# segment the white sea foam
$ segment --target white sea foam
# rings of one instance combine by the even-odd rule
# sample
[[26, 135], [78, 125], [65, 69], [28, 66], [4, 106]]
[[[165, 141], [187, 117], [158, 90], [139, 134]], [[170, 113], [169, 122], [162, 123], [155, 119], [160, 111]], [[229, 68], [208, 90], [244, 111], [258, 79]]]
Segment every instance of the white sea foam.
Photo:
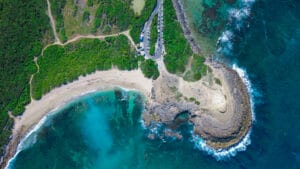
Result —
[[[192, 142], [196, 143], [195, 144], [195, 147], [199, 149], [200, 150], [205, 151], [209, 154], [216, 158], [217, 160], [221, 160], [226, 159], [237, 154], [237, 152], [241, 151], [245, 151], [247, 147], [251, 142], [250, 136], [251, 134], [251, 128], [249, 131], [239, 143], [227, 149], [215, 149], [207, 145], [204, 140], [199, 137], [200, 136], [194, 135], [192, 137]], [[253, 88], [248, 76], [248, 75], [245, 70], [237, 66], [237, 64], [233, 64], [232, 67], [239, 75], [242, 79], [247, 88], [248, 92], [250, 96], [250, 100], [252, 116], [252, 120], [255, 121], [254, 102], [254, 96], [256, 95], [257, 91]]]
[[9, 160], [5, 169], [10, 169], [12, 166], [17, 156], [21, 151], [26, 149], [28, 148], [35, 143], [37, 138], [36, 139], [36, 134], [39, 130], [41, 127], [41, 126], [45, 125], [45, 124], [54, 113], [54, 111], [58, 108], [55, 108], [55, 109], [41, 119], [38, 124], [34, 126], [34, 128], [27, 133], [21, 140], [17, 147], [17, 149], [15, 155]]
[[218, 43], [220, 47], [218, 48], [218, 52], [222, 52], [227, 54], [232, 50], [233, 44], [231, 40], [232, 40], [233, 36], [233, 35], [232, 31], [231, 31], [228, 30], [224, 31], [220, 37], [218, 39], [217, 45]]
[[248, 7], [244, 7], [240, 9], [238, 9], [234, 8], [229, 10], [229, 15], [231, 18], [229, 19], [233, 19], [233, 18], [237, 20], [237, 21], [241, 21], [247, 17], [250, 16], [251, 9], [249, 8], [251, 7], [246, 6]]
[[233, 37], [233, 33], [231, 31], [227, 30], [225, 31], [224, 31], [220, 37], [218, 39], [219, 42], [226, 42], [231, 41], [232, 37]]
[[[256, 1], [254, 0], [241, 0], [240, 3], [241, 4], [239, 9], [233, 8], [228, 10], [229, 14], [229, 28], [223, 32], [219, 38], [217, 44], [218, 48], [218, 52], [224, 54], [230, 54], [232, 50], [233, 46], [232, 38], [233, 40], [234, 36], [233, 32], [238, 31], [242, 28], [244, 24], [244, 20], [250, 16], [252, 4]], [[206, 152], [214, 157], [218, 160], [225, 159], [236, 155], [240, 151], [245, 151], [247, 147], [251, 142], [250, 136], [251, 134], [251, 128], [249, 131], [239, 143], [227, 149], [215, 149], [207, 145], [203, 139], [196, 135], [193, 135], [192, 140], [195, 144], [195, 147], [201, 150]], [[252, 115], [252, 120], [255, 121], [254, 104], [254, 96], [258, 94], [258, 93], [252, 86], [247, 73], [245, 69], [238, 67], [237, 64], [233, 64], [232, 67], [239, 75], [242, 79], [246, 86], [250, 96], [250, 100]]]
[[246, 70], [241, 68], [236, 65], [238, 64], [233, 64], [232, 67], [232, 69], [236, 71], [239, 75], [243, 81], [246, 86], [250, 97], [250, 101], [252, 112], [252, 120], [255, 121], [254, 104], [255, 104], [254, 99], [254, 97], [259, 97], [260, 94], [259, 93], [252, 85], [247, 73]]
[[245, 151], [247, 146], [251, 143], [250, 137], [251, 131], [249, 131], [241, 141], [236, 145], [227, 149], [215, 149], [207, 145], [206, 142], [197, 135], [193, 135], [192, 138], [192, 142], [196, 143], [195, 144], [195, 147], [199, 149], [200, 150], [204, 151], [216, 158], [218, 160], [223, 160], [231, 157], [236, 155], [238, 151]]
[[[229, 16], [229, 28], [223, 32], [218, 40], [217, 44], [218, 48], [218, 52], [221, 53], [226, 54], [230, 54], [231, 50], [232, 50], [233, 44], [231, 40], [234, 38], [234, 34], [232, 32], [242, 30], [240, 29], [244, 26], [244, 22], [251, 14], [251, 8], [255, 0], [240, 0], [240, 3], [239, 8], [232, 8], [228, 10]], [[230, 31], [231, 33], [232, 34], [228, 34]], [[232, 36], [227, 36], [230, 35]], [[228, 37], [230, 38], [225, 38]]]

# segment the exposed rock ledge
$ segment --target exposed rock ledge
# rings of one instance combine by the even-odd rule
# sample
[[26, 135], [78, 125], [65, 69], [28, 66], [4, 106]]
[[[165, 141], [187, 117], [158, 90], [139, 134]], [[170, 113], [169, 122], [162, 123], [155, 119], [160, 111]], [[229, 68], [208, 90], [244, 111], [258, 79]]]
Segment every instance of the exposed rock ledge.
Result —
[[[251, 127], [252, 121], [252, 117], [249, 96], [245, 85], [242, 80], [236, 72], [220, 63], [212, 62], [206, 62], [212, 68], [212, 72], [209, 73], [199, 81], [195, 82], [187, 82], [178, 76], [172, 75], [166, 72], [163, 67], [160, 67], [161, 76], [155, 81], [153, 83], [152, 95], [146, 106], [146, 112], [143, 113], [143, 119], [147, 127], [153, 122], [159, 122], [167, 124], [169, 128], [173, 129], [179, 126], [182, 121], [177, 121], [176, 118], [178, 114], [185, 111], [189, 111], [188, 121], [194, 124], [194, 133], [200, 135], [206, 142], [210, 146], [216, 149], [224, 148], [228, 148], [236, 144], [244, 137]], [[217, 77], [222, 83], [220, 86], [215, 80]]]
[[[17, 150], [17, 146], [21, 138], [23, 138], [30, 129], [34, 126], [50, 111], [63, 105], [76, 98], [81, 96], [88, 91], [97, 91], [111, 89], [114, 87], [119, 86], [140, 91], [147, 97], [146, 111], [143, 114], [143, 118], [147, 127], [152, 121], [164, 123], [171, 129], [178, 127], [183, 122], [175, 118], [182, 112], [189, 112], [187, 120], [194, 124], [194, 132], [199, 135], [206, 141], [208, 145], [214, 148], [227, 148], [235, 144], [240, 141], [250, 128], [252, 124], [250, 102], [246, 87], [237, 73], [221, 64], [213, 62], [207, 62], [213, 70], [199, 81], [195, 82], [186, 82], [180, 77], [168, 73], [163, 65], [162, 60], [158, 60], [161, 76], [155, 81], [145, 78], [140, 70], [130, 71], [108, 70], [110, 71], [99, 71], [85, 77], [80, 77], [79, 80], [73, 82], [54, 89], [37, 101], [33, 101], [26, 106], [26, 110], [22, 116], [16, 117], [12, 136], [5, 155], [0, 165], [1, 169], [5, 167], [9, 159], [13, 157]], [[172, 133], [172, 130], [166, 130], [165, 134], [181, 138], [180, 133]], [[215, 78], [221, 79], [222, 85], [216, 83]], [[189, 98], [195, 98], [190, 101]]]
[[[209, 61], [205, 62], [213, 69], [207, 76], [196, 82], [186, 82], [177, 76], [171, 75], [164, 68], [162, 61], [158, 61], [161, 74], [158, 80], [154, 82], [154, 86], [152, 99], [156, 101], [148, 104], [147, 111], [142, 115], [146, 125], [150, 125], [151, 121], [156, 121], [164, 123], [168, 125], [172, 128], [176, 127], [178, 122], [176, 119], [178, 113], [185, 111], [189, 111], [189, 116], [188, 120], [194, 124], [194, 133], [200, 135], [206, 142], [210, 146], [216, 149], [224, 148], [228, 148], [236, 144], [247, 134], [251, 127], [252, 123], [252, 115], [249, 95], [246, 87], [239, 75], [233, 70], [220, 63]], [[191, 34], [191, 31], [186, 18], [181, 0], [172, 0], [176, 12], [177, 18], [183, 30], [185, 38], [187, 39], [194, 53], [200, 54], [201, 50]], [[187, 98], [193, 98], [196, 102], [187, 101]], [[216, 83], [216, 79], [221, 80], [221, 85]]]

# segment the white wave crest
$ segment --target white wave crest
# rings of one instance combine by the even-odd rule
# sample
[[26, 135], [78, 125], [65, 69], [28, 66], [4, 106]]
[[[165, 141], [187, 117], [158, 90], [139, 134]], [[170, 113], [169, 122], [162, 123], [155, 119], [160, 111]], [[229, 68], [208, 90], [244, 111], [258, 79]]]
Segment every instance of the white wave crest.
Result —
[[17, 149], [15, 155], [9, 160], [5, 169], [11, 169], [14, 162], [19, 153], [24, 150], [28, 148], [33, 145], [36, 141], [36, 133], [40, 130], [42, 126], [44, 126], [54, 113], [55, 109], [41, 119], [37, 125], [35, 125], [33, 129], [28, 132], [21, 140], [17, 147]]
[[255, 104], [254, 99], [255, 96], [259, 96], [260, 95], [258, 91], [253, 87], [251, 83], [247, 73], [246, 70], [241, 68], [236, 65], [238, 64], [233, 64], [232, 67], [232, 69], [236, 71], [239, 75], [243, 81], [246, 86], [250, 97], [250, 101], [252, 114], [252, 120], [255, 121], [254, 104]]
[[226, 42], [231, 41], [232, 37], [233, 37], [233, 33], [231, 31], [227, 30], [225, 31], [224, 31], [220, 37], [218, 39], [219, 42]]
[[231, 49], [232, 51], [233, 45], [232, 41], [231, 41], [233, 37], [233, 33], [231, 31], [227, 30], [226, 31], [225, 30], [219, 38], [218, 37], [217, 45], [218, 43], [220, 47], [218, 48], [218, 52], [222, 52], [227, 54], [230, 53]]
[[207, 145], [205, 141], [198, 136], [197, 135], [193, 135], [192, 140], [195, 144], [195, 147], [200, 150], [204, 151], [216, 158], [218, 161], [226, 159], [236, 155], [238, 151], [245, 151], [247, 147], [251, 142], [250, 137], [251, 131], [249, 131], [241, 141], [236, 145], [227, 149], [215, 149]]
[[240, 9], [236, 9], [234, 8], [229, 10], [229, 13], [230, 19], [234, 19], [233, 18], [237, 20], [238, 21], [240, 21], [244, 19], [249, 16], [250, 16], [251, 9], [250, 8], [250, 7], [245, 7]]
[[[242, 30], [240, 29], [244, 26], [244, 22], [251, 14], [251, 10], [252, 6], [255, 1], [256, 0], [240, 0], [239, 7], [240, 8], [232, 8], [228, 10], [229, 16], [229, 24], [228, 22], [229, 28], [222, 33], [217, 42], [218, 50], [216, 50], [220, 53], [226, 54], [230, 54], [232, 50], [233, 46], [232, 38], [233, 39], [234, 38], [234, 34], [232, 32]], [[232, 33], [230, 35], [229, 32], [231, 32]]]
[[[249, 131], [239, 143], [227, 149], [218, 149], [218, 150], [211, 147], [206, 144], [205, 141], [198, 136], [193, 134], [192, 138], [192, 142], [194, 142], [196, 148], [198, 148], [198, 149], [206, 152], [214, 157], [218, 160], [222, 160], [236, 155], [238, 153], [236, 152], [245, 151], [248, 145], [252, 143], [250, 138], [251, 132], [251, 128]], [[250, 100], [252, 116], [252, 120], [255, 121], [254, 102], [254, 97], [258, 95], [258, 91], [254, 89], [251, 83], [247, 73], [246, 70], [241, 68], [236, 65], [238, 64], [233, 64], [232, 67], [239, 75], [242, 79], [247, 88], [248, 92], [250, 96]]]

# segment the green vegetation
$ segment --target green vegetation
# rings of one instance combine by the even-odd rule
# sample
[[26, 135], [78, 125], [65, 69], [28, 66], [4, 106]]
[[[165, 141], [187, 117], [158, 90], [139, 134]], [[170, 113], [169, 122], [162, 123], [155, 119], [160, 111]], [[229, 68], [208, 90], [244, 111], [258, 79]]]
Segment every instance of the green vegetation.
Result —
[[87, 0], [87, 4], [90, 8], [91, 7], [95, 4], [99, 3], [99, 0]]
[[77, 34], [88, 34], [95, 33], [97, 32], [93, 29], [94, 27], [93, 25], [95, 13], [98, 6], [99, 0], [92, 0], [86, 1], [86, 5], [84, 5], [83, 1], [67, 0], [66, 1], [66, 3], [62, 11], [65, 31], [67, 37], [70, 38]]
[[222, 83], [220, 79], [216, 78], [215, 79], [215, 83], [221, 86], [222, 86]]
[[193, 102], [197, 100], [193, 97], [191, 97], [190, 96], [189, 101]]
[[176, 91], [176, 93], [175, 97], [177, 101], [181, 101], [180, 100], [183, 95], [183, 94], [178, 91]]
[[176, 13], [171, 0], [168, 0], [164, 1], [164, 22], [165, 26], [164, 31], [164, 37], [166, 52], [167, 53], [164, 57], [164, 62], [168, 71], [171, 73], [181, 74], [185, 72], [185, 67], [187, 63], [188, 59], [192, 54], [193, 53], [190, 47], [188, 42], [185, 38], [179, 22], [177, 20]]
[[84, 11], [83, 14], [83, 20], [84, 22], [88, 22], [89, 21], [90, 13], [89, 11]]
[[204, 56], [200, 56], [195, 54], [192, 55], [193, 59], [192, 61], [190, 70], [187, 71], [184, 76], [184, 80], [191, 81], [196, 81], [202, 79], [200, 78], [206, 75], [208, 70], [208, 66], [204, 64], [205, 60]]
[[33, 97], [38, 100], [44, 94], [56, 87], [66, 83], [77, 79], [81, 75], [89, 74], [98, 70], [106, 70], [110, 69], [114, 66], [121, 70], [130, 70], [138, 68], [138, 59], [134, 55], [134, 51], [130, 47], [129, 42], [126, 36], [120, 35], [121, 36], [107, 38], [103, 41], [96, 39], [84, 39], [74, 43], [64, 46], [54, 45], [49, 47], [44, 51], [44, 55], [38, 59], [38, 63], [40, 66], [40, 71], [34, 77], [32, 82], [33, 92]]
[[24, 109], [24, 105], [30, 102], [29, 86], [28, 84], [30, 77], [36, 70], [33, 60], [34, 56], [40, 55], [41, 50], [44, 45], [53, 39], [49, 22], [49, 19], [45, 12], [47, 8], [47, 4], [46, 1], [34, 0], [25, 1], [13, 0], [2, 0], [0, 3], [0, 30], [1, 34], [0, 43], [0, 119], [0, 132], [1, 130], [0, 139], [0, 157], [3, 152], [4, 145], [8, 142], [9, 137], [11, 133], [11, 128], [13, 124], [13, 120], [8, 115], [8, 111], [11, 111], [15, 115], [23, 114], [22, 113]]
[[56, 25], [56, 30], [58, 34], [59, 32], [59, 37], [62, 42], [64, 42], [68, 39], [65, 32], [64, 21], [63, 12], [62, 14], [63, 8], [64, 8], [66, 4], [66, 0], [51, 0], [49, 1], [51, 4], [51, 10], [52, 14], [55, 19]]
[[156, 0], [146, 0], [145, 5], [141, 13], [141, 15], [135, 15], [135, 16], [132, 22], [132, 28], [130, 32], [130, 34], [133, 40], [136, 44], [139, 43], [139, 38], [144, 26], [145, 22], [147, 21], [156, 5]]
[[148, 59], [144, 61], [142, 61], [141, 65], [141, 69], [142, 71], [145, 76], [145, 77], [154, 79], [154, 80], [158, 78], [160, 74], [159, 73], [158, 66], [155, 61], [152, 60], [152, 59]]
[[150, 52], [149, 50], [150, 55], [154, 55], [155, 53], [155, 46], [158, 36], [157, 26], [157, 22], [158, 16], [156, 15], [153, 19], [151, 26], [150, 39]]
[[100, 3], [98, 7], [96, 12], [95, 17], [96, 18], [94, 22], [95, 29], [101, 28], [100, 29], [105, 33], [110, 32], [116, 29], [119, 31], [123, 31], [129, 28], [129, 26], [134, 15], [134, 13], [132, 9], [131, 8], [131, 0], [99, 0]]
[[135, 14], [132, 8], [132, 0], [88, 0], [86, 5], [79, 4], [79, 2], [71, 0], [50, 0], [52, 13], [56, 21], [56, 26], [58, 34], [59, 32], [60, 39], [64, 42], [70, 37], [76, 34], [88, 34], [92, 33], [97, 34], [108, 34], [123, 31], [129, 29], [131, 29], [130, 33], [135, 43], [138, 43], [140, 34], [146, 21], [150, 16], [152, 11], [156, 4], [156, 0], [145, 0], [145, 6], [139, 15]]
[[[188, 99], [188, 101], [193, 102], [198, 105], [200, 105], [200, 102], [197, 100], [195, 99], [197, 98], [191, 97]], [[187, 100], [187, 99], [186, 98], [186, 100]]]

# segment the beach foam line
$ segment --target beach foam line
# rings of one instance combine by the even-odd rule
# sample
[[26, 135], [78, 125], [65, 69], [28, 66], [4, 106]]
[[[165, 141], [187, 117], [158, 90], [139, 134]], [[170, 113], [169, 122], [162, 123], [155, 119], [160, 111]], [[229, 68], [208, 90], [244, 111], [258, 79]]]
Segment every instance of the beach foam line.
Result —
[[239, 8], [230, 8], [228, 11], [229, 17], [228, 19], [229, 21], [227, 29], [223, 32], [222, 33], [217, 42], [217, 52], [225, 54], [230, 54], [232, 50], [233, 46], [233, 44], [232, 40], [234, 37], [234, 32], [236, 31], [240, 31], [241, 29], [245, 24], [244, 20], [250, 17], [252, 5], [254, 4], [255, 0], [240, 0], [239, 3]]
[[[231, 54], [233, 48], [233, 44], [232, 39], [234, 39], [234, 32], [239, 31], [245, 25], [244, 20], [250, 16], [252, 6], [255, 0], [240, 0], [240, 9], [232, 8], [228, 10], [229, 16], [229, 23], [227, 28], [221, 35], [218, 39], [217, 44], [218, 47], [217, 52], [222, 54], [229, 55]], [[226, 159], [237, 154], [237, 152], [241, 151], [245, 151], [247, 146], [251, 143], [250, 134], [251, 136], [251, 127], [248, 132], [240, 142], [234, 146], [227, 149], [222, 149], [216, 150], [208, 146], [203, 139], [198, 136], [193, 136], [192, 140], [195, 144], [195, 147], [206, 152], [214, 157], [218, 160]], [[252, 121], [255, 122], [255, 115], [254, 108], [255, 106], [254, 97], [260, 93], [253, 88], [246, 70], [238, 67], [236, 63], [232, 64], [232, 69], [236, 71], [243, 81], [247, 88], [250, 99], [250, 103], [252, 116]]]
[[216, 160], [221, 161], [219, 160], [224, 160], [236, 155], [238, 151], [245, 151], [248, 145], [252, 144], [251, 143], [250, 134], [251, 136], [251, 130], [249, 130], [249, 131], [245, 136], [238, 144], [227, 149], [215, 149], [207, 145], [206, 143], [200, 136], [196, 135], [193, 134], [192, 137], [191, 141], [192, 141], [197, 149], [207, 152], [208, 154], [213, 156]]
[[[51, 120], [50, 118], [58, 112], [60, 111], [57, 111], [64, 107], [69, 103], [76, 100], [77, 98], [85, 96], [98, 91], [94, 90], [90, 90], [82, 93], [77, 97], [71, 99], [69, 102], [63, 103], [59, 105], [50, 111], [31, 129], [28, 132], [20, 141], [18, 144], [17, 149], [15, 154], [8, 162], [5, 168], [6, 169], [11, 169], [12, 166], [16, 158], [20, 152], [28, 148], [33, 144], [36, 142], [36, 135], [34, 135], [35, 133], [39, 131], [44, 124], [49, 120]], [[30, 137], [34, 137], [32, 138], [30, 140]]]
[[28, 130], [28, 133], [22, 138], [18, 144], [16, 152], [13, 157], [9, 160], [5, 168], [6, 169], [11, 169], [12, 166], [16, 158], [21, 151], [26, 149], [28, 148], [36, 142], [36, 132], [38, 132], [41, 128], [43, 126], [57, 113], [63, 108], [74, 102], [78, 99], [89, 95], [97, 92], [101, 92], [109, 90], [120, 89], [126, 91], [124, 92], [133, 91], [138, 92], [138, 93], [143, 95], [142, 93], [135, 89], [126, 88], [118, 86], [116, 86], [109, 89], [103, 89], [95, 90], [95, 89], [87, 91], [84, 92], [75, 97], [74, 97], [67, 101], [60, 104], [43, 116], [43, 117], [33, 128]]
[[16, 159], [16, 158], [20, 152], [28, 148], [36, 142], [36, 132], [38, 132], [45, 123], [49, 120], [51, 120], [51, 117], [55, 114], [56, 114], [58, 107], [57, 107], [51, 111], [46, 115], [30, 130], [29, 131], [25, 136], [25, 137], [22, 138], [17, 147], [17, 150], [14, 156], [9, 160], [5, 169], [11, 169], [11, 168], [13, 164]]
[[232, 69], [236, 71], [239, 75], [246, 86], [246, 88], [247, 88], [250, 99], [250, 103], [252, 115], [252, 120], [255, 122], [256, 119], [254, 110], [255, 106], [255, 98], [260, 96], [260, 92], [258, 90], [254, 88], [245, 69], [238, 67], [236, 63], [235, 62], [232, 66]]

